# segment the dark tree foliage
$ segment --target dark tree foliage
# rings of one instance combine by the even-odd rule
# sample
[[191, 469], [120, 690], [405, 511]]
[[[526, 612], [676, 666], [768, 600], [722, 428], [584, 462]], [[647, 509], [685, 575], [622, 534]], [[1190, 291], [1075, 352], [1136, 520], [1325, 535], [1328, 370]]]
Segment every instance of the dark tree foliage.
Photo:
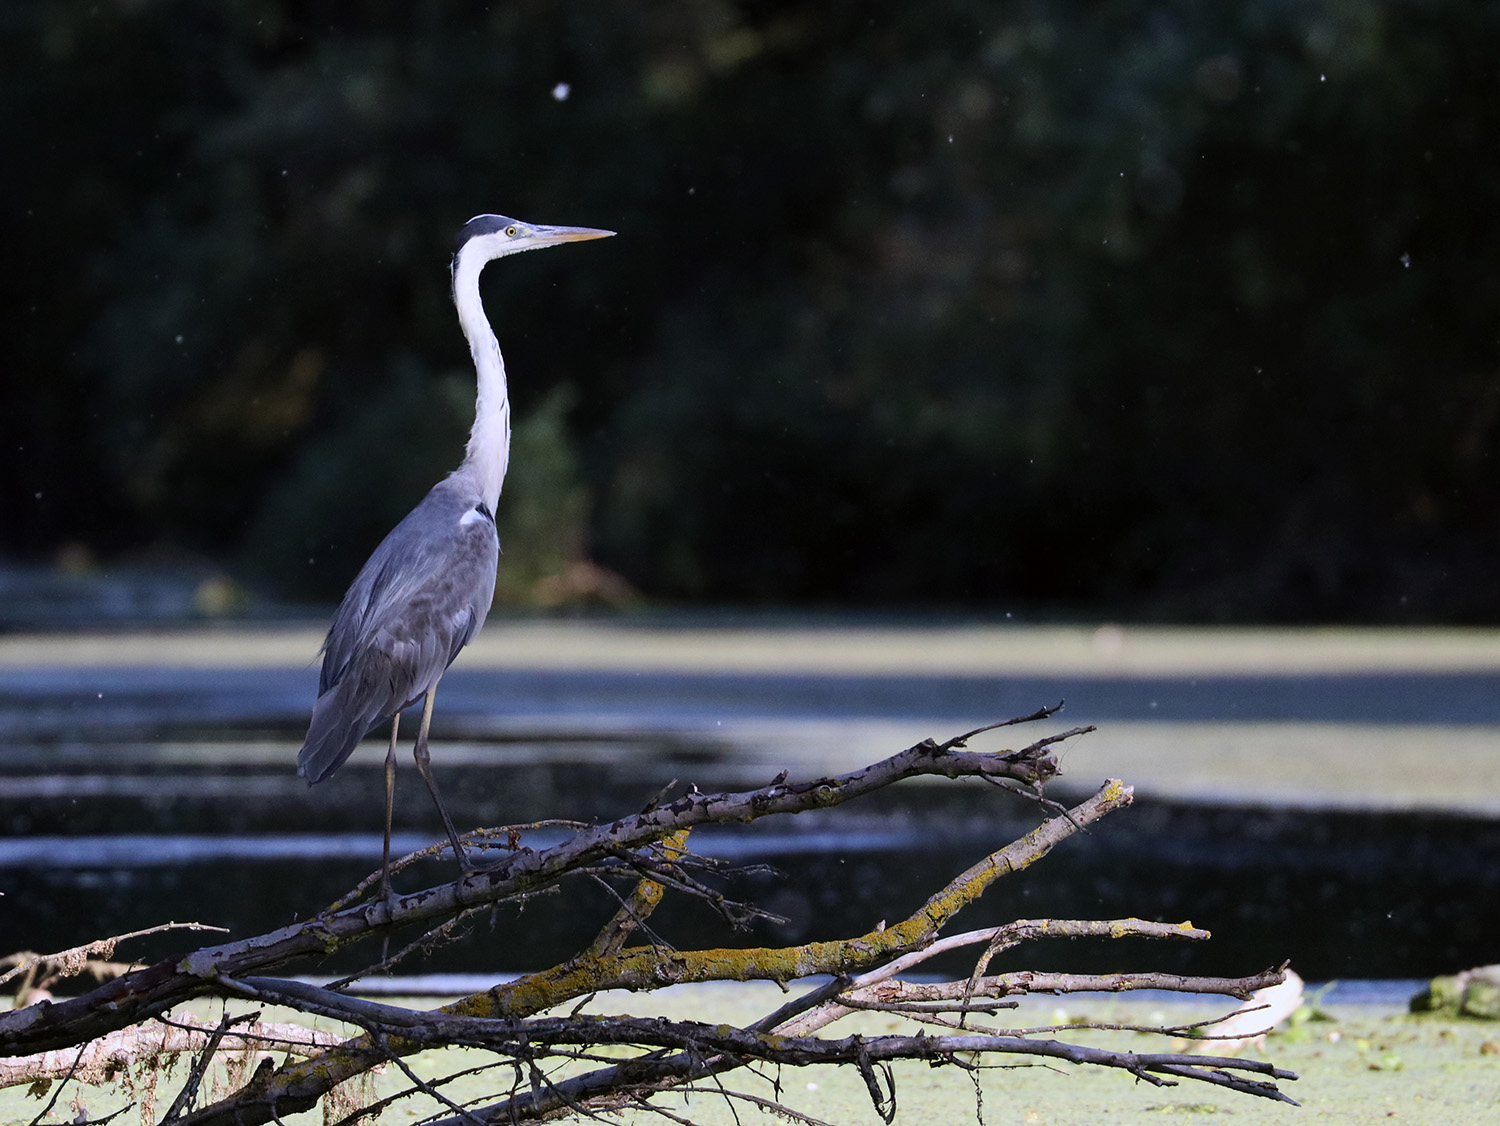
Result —
[[611, 242], [496, 265], [485, 282], [521, 417], [560, 401], [592, 505], [590, 553], [652, 595], [674, 599], [1065, 607], [1185, 618], [1500, 619], [1497, 335], [1493, 279], [1500, 205], [1500, 9], [1456, 0], [1257, 0], [1241, 5], [936, 1], [931, 4], [509, 2], [502, 5], [10, 0], [0, 18], [0, 129], [13, 169], [0, 183], [7, 260], [0, 301], [12, 353], [4, 409], [2, 548], [40, 555], [79, 538], [108, 553], [166, 542], [223, 557], [287, 595], [336, 595], [375, 540], [457, 459], [471, 403], [467, 356], [448, 303], [444, 271], [450, 233], [478, 210], [618, 229]]

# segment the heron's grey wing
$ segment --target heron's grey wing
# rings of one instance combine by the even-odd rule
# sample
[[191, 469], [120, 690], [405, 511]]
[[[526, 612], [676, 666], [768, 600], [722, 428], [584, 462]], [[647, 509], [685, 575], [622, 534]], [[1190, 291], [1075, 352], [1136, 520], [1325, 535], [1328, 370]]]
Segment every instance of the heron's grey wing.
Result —
[[319, 694], [304, 747], [299, 754], [299, 771], [312, 783], [327, 777], [343, 763], [365, 733], [426, 693], [483, 624], [493, 592], [499, 547], [492, 518], [482, 505], [442, 483], [380, 543], [344, 598], [326, 639]]
[[[493, 590], [499, 549], [492, 516], [476, 498], [458, 494], [444, 480], [382, 540], [351, 585], [335, 615], [326, 639], [320, 681], [320, 694], [338, 680], [358, 651], [369, 645], [375, 632], [400, 620], [414, 604], [430, 605], [436, 598], [452, 614], [471, 608], [477, 618], [467, 637], [471, 638], [487, 613]], [[421, 622], [445, 634], [450, 631], [437, 620]], [[466, 639], [447, 656], [450, 662]]]

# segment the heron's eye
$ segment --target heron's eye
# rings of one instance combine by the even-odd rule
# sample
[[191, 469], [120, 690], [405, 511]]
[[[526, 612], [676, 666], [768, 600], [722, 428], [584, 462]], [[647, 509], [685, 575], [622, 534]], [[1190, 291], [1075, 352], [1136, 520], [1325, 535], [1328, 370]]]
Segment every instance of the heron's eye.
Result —
[[506, 227], [505, 232], [508, 237], [516, 237], [518, 233], [518, 228], [514, 225]]

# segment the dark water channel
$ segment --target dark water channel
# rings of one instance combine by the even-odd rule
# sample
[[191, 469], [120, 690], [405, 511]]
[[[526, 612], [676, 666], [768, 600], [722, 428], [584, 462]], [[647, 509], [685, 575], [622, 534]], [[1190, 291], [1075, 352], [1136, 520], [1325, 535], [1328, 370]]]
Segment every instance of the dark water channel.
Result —
[[[245, 937], [306, 917], [341, 894], [378, 864], [382, 777], [376, 761], [356, 759], [329, 783], [310, 791], [292, 773], [301, 717], [285, 716], [250, 725], [117, 723], [109, 735], [56, 727], [13, 733], [0, 761], [0, 949], [52, 950], [173, 919], [217, 924]], [[1500, 915], [1500, 822], [1483, 818], [1191, 806], [1143, 800], [1066, 843], [1033, 868], [1003, 880], [959, 921], [957, 930], [1038, 917], [1188, 919], [1215, 932], [1208, 945], [1084, 942], [1022, 947], [996, 968], [1249, 973], [1288, 959], [1308, 979], [1426, 976], [1495, 960]], [[853, 807], [734, 829], [700, 830], [696, 850], [732, 866], [773, 866], [728, 879], [728, 891], [787, 917], [735, 936], [699, 903], [669, 901], [652, 922], [661, 938], [678, 944], [785, 943], [855, 934], [907, 913], [958, 871], [1037, 824], [1037, 807], [979, 785], [907, 783]], [[460, 827], [518, 822], [544, 816], [592, 821], [634, 811], [673, 779], [706, 790], [752, 788], [775, 773], [738, 763], [733, 746], [686, 734], [495, 737], [449, 727], [449, 746], [434, 753], [439, 777]], [[411, 973], [515, 971], [546, 966], [585, 945], [615, 905], [601, 889], [582, 880], [565, 892], [473, 922], [466, 937], [407, 967]], [[404, 756], [397, 804], [398, 844], [413, 849], [442, 835], [424, 789]], [[184, 947], [185, 939], [139, 941], [121, 953], [150, 958]], [[323, 965], [295, 967], [295, 973], [340, 972], [370, 960], [357, 950]], [[448, 866], [405, 873], [401, 891], [449, 878]], [[551, 844], [557, 831], [527, 839]]]

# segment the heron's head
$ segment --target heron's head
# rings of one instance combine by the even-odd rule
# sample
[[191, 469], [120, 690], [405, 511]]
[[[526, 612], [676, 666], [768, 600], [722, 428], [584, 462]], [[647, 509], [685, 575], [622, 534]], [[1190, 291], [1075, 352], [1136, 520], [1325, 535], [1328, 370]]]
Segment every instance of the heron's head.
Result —
[[568, 242], [610, 237], [616, 232], [593, 228], [529, 224], [506, 216], [483, 214], [470, 219], [459, 232], [455, 256], [455, 268], [460, 257], [473, 257], [483, 262], [507, 255]]

